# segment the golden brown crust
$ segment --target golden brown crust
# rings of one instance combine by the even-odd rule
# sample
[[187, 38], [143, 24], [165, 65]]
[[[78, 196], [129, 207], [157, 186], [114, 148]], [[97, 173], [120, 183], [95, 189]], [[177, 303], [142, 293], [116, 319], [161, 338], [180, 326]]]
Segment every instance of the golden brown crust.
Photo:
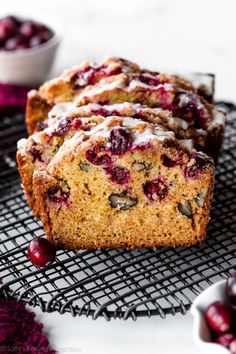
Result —
[[45, 100], [39, 92], [35, 90], [31, 90], [28, 94], [27, 104], [26, 109], [26, 123], [27, 129], [29, 134], [31, 134], [36, 131], [37, 131], [37, 124], [44, 121], [52, 107], [52, 105]]
[[16, 155], [17, 159], [18, 166], [18, 170], [20, 174], [22, 182], [23, 187], [26, 194], [29, 205], [32, 209], [34, 212], [34, 214], [37, 218], [39, 215], [35, 202], [35, 199], [33, 193], [33, 187], [32, 180], [34, 168], [33, 160], [29, 159], [29, 156], [25, 156], [23, 152], [20, 150], [18, 150]]

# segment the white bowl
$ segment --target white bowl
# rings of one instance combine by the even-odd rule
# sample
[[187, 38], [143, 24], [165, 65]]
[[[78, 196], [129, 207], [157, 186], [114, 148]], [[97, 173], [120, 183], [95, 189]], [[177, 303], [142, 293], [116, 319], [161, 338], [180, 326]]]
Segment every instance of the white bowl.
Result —
[[43, 16], [20, 15], [16, 14], [15, 16], [24, 19], [30, 19], [46, 25], [52, 29], [55, 35], [48, 41], [36, 47], [14, 51], [6, 52], [8, 51], [0, 51], [0, 81], [3, 82], [33, 86], [37, 86], [45, 80], [53, 64], [62, 34], [62, 24], [56, 19], [51, 17]]
[[226, 293], [225, 291], [226, 283], [225, 279], [211, 286], [204, 291], [196, 298], [191, 307], [191, 313], [194, 317], [193, 328], [193, 339], [195, 343], [204, 353], [209, 354], [230, 354], [230, 351], [221, 345], [211, 342], [211, 334], [204, 317], [204, 310], [212, 303], [216, 301], [226, 301]]

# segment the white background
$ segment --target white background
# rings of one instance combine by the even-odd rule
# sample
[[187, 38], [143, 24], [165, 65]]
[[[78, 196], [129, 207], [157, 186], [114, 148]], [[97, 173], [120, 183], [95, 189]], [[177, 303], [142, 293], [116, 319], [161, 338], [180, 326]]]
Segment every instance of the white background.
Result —
[[[4, 13], [48, 14], [59, 18], [63, 21], [65, 29], [64, 37], [52, 75], [59, 72], [63, 69], [79, 63], [84, 59], [101, 60], [105, 54], [112, 54], [125, 57], [138, 62], [141, 66], [157, 69], [164, 68], [181, 71], [203, 71], [214, 72], [217, 76], [216, 97], [236, 101], [236, 91], [235, 87], [236, 77], [236, 0], [133, 0], [82, 0], [0, 0], [0, 12]], [[191, 336], [192, 326], [191, 314], [184, 316], [180, 315], [162, 320], [158, 318], [146, 319], [139, 319], [138, 322], [114, 320], [109, 323], [102, 319], [96, 321], [83, 317], [73, 319], [70, 315], [42, 314], [38, 311], [40, 320], [45, 323], [45, 330], [49, 333], [52, 344], [57, 348], [60, 353], [107, 354], [142, 354], [172, 354], [176, 353], [187, 354], [196, 354], [200, 352], [193, 345]]]

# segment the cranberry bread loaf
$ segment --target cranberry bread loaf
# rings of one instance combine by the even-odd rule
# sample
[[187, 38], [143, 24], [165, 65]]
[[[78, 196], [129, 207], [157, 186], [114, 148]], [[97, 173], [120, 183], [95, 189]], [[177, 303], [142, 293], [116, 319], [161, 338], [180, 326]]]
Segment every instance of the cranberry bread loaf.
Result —
[[31, 90], [28, 96], [26, 119], [27, 127], [30, 134], [31, 134], [42, 125], [44, 120], [47, 118], [47, 114], [54, 105], [59, 102], [66, 102], [71, 101], [82, 92], [86, 87], [97, 83], [104, 78], [117, 75], [121, 73], [149, 73], [156, 77], [162, 77], [167, 81], [177, 84], [184, 89], [193, 89], [197, 91], [199, 95], [204, 97], [211, 103], [213, 99], [214, 89], [214, 76], [207, 74], [193, 74], [187, 77], [189, 81], [173, 75], [160, 75], [159, 73], [141, 69], [138, 65], [129, 61], [115, 57], [106, 57], [102, 63], [99, 66], [92, 62], [85, 62], [80, 66], [67, 71], [57, 78], [47, 82], [40, 87], [39, 91]]
[[191, 150], [179, 144], [173, 133], [153, 124], [131, 117], [108, 117], [88, 131], [78, 131], [70, 138], [65, 141], [45, 170], [38, 170], [34, 172], [33, 180], [36, 202], [39, 207], [39, 212], [48, 238], [57, 246], [74, 249], [83, 248], [89, 249], [111, 247], [123, 247], [132, 248], [136, 247], [179, 246], [193, 245], [205, 239], [210, 209], [214, 179], [214, 167], [211, 159], [202, 153]]
[[42, 131], [33, 134], [27, 139], [22, 139], [18, 144], [17, 158], [23, 186], [27, 196], [30, 207], [33, 209], [35, 216], [39, 216], [34, 197], [32, 180], [34, 171], [40, 170], [44, 170], [57, 153], [61, 145], [68, 139], [73, 136], [76, 131], [81, 130], [89, 130], [95, 125], [101, 122], [103, 117], [114, 116], [127, 116], [161, 125], [168, 130], [172, 130], [180, 143], [187, 145], [189, 147], [205, 147], [207, 134], [201, 129], [197, 129], [189, 126], [187, 122], [179, 118], [173, 117], [170, 111], [157, 108], [152, 109], [141, 105], [126, 102], [122, 104], [107, 105], [90, 104], [83, 106], [74, 108], [69, 104], [62, 103], [55, 105], [49, 115], [47, 122], [48, 127]]

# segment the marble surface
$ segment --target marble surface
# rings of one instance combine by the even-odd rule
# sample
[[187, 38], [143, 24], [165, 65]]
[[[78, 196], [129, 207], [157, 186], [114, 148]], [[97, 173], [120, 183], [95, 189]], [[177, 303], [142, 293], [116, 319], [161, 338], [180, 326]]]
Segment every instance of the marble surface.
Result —
[[[236, 0], [191, 0], [88, 0], [84, 1], [72, 0], [42, 0], [38, 1], [26, 0], [1, 1], [0, 13], [50, 14], [59, 18], [63, 22], [65, 31], [55, 67], [51, 75], [58, 73], [63, 69], [79, 63], [83, 59], [101, 60], [105, 54], [112, 54], [126, 57], [137, 62], [144, 67], [177, 71], [205, 71], [215, 73], [217, 77], [216, 94], [217, 98], [236, 101], [234, 85], [236, 77], [235, 65], [236, 61], [235, 29], [236, 25]], [[49, 314], [43, 314], [37, 309], [38, 317], [45, 324], [45, 328], [50, 334], [53, 345], [60, 353], [107, 354], [128, 354], [132, 353], [159, 354], [199, 354], [192, 341], [192, 319], [190, 313], [185, 316], [179, 315], [175, 317], [170, 316], [163, 320], [157, 317], [152, 319], [142, 318], [136, 322], [119, 320], [108, 322], [102, 319], [95, 321], [85, 317], [73, 318], [69, 315]]]

